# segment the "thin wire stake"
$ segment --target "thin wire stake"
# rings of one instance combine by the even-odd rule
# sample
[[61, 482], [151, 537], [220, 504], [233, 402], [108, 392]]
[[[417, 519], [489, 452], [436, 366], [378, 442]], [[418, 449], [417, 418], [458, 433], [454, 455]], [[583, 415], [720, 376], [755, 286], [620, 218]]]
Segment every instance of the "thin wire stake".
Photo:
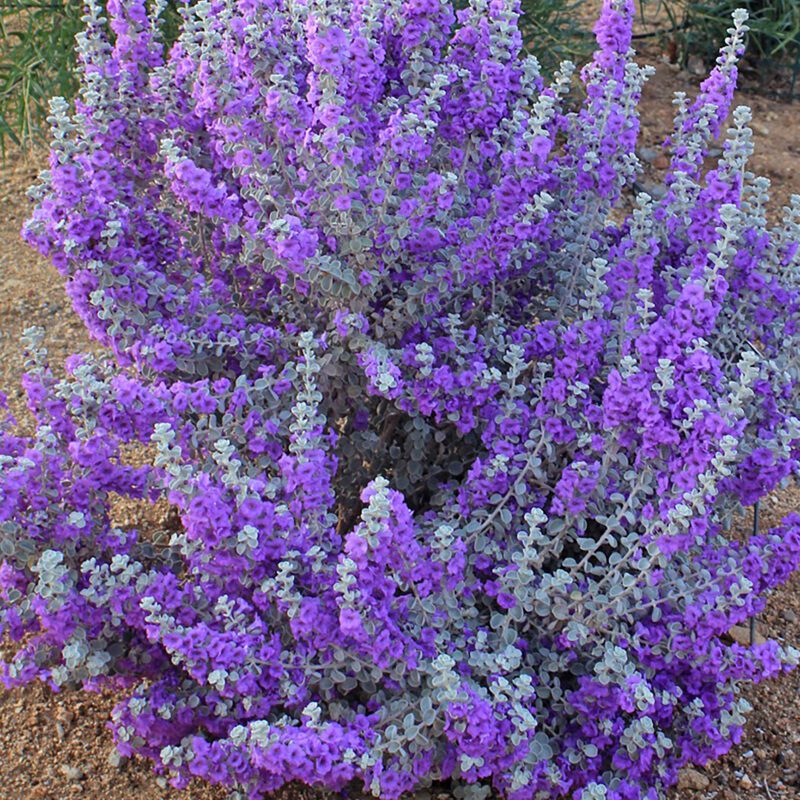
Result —
[[[759, 521], [760, 501], [757, 501], [754, 506], [753, 527], [753, 534], [754, 536], [758, 535], [759, 527]], [[750, 644], [751, 648], [755, 644], [756, 634], [756, 615], [750, 618]]]

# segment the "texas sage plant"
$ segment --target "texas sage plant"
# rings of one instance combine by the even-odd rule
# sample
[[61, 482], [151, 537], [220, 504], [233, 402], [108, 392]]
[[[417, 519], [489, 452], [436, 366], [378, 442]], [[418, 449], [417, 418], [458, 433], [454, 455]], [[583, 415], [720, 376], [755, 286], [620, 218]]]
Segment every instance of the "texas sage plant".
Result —
[[[49, 368], [40, 330], [29, 330], [26, 390], [38, 427], [26, 437], [6, 418], [0, 449], [0, 547], [6, 684], [119, 689], [112, 725], [118, 750], [147, 756], [181, 788], [195, 775], [256, 799], [294, 779], [336, 791], [359, 785], [387, 800], [446, 780], [459, 798], [658, 799], [682, 766], [720, 756], [741, 734], [746, 705], [740, 687], [792, 667], [799, 653], [776, 642], [732, 645], [725, 632], [757, 613], [800, 561], [800, 515], [748, 540], [728, 531], [738, 512], [796, 474], [800, 456], [800, 197], [776, 228], [767, 224], [767, 182], [746, 171], [752, 144], [748, 109], [735, 109], [717, 165], [709, 170], [704, 157], [728, 120], [745, 26], [738, 14], [716, 66], [693, 102], [679, 94], [665, 197], [635, 196], [637, 104], [649, 71], [632, 60], [630, 0], [606, 0], [596, 28], [598, 51], [578, 79], [569, 63], [546, 83], [533, 56], [521, 52], [517, 2], [477, 0], [456, 14], [445, 0], [215, 0], [186, 7], [178, 42], [165, 54], [155, 10], [138, 0], [109, 0], [107, 20], [90, 1], [79, 45], [83, 89], [73, 108], [53, 100], [51, 164], [31, 193], [36, 206], [23, 234], [62, 271], [72, 304], [108, 357], [73, 356], [62, 380]], [[115, 522], [119, 497], [175, 508], [172, 530], [133, 529]]]

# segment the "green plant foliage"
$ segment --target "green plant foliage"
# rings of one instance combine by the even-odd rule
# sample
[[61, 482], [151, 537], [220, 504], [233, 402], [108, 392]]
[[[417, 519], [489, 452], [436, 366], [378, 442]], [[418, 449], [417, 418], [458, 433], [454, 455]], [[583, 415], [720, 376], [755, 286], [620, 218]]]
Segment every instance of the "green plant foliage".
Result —
[[[23, 146], [45, 141], [50, 134], [46, 121], [49, 99], [55, 95], [71, 99], [77, 91], [75, 41], [76, 34], [84, 28], [84, 0], [43, 0], [39, 3], [28, 0], [0, 0], [0, 152], [5, 155], [9, 142]], [[177, 34], [179, 19], [178, 0], [165, 2], [163, 31], [167, 42], [171, 42]]]
[[710, 62], [715, 58], [717, 43], [724, 34], [731, 15], [737, 8], [744, 8], [749, 14], [749, 32], [747, 42], [747, 60], [758, 65], [767, 63], [780, 64], [790, 71], [795, 85], [800, 67], [800, 0], [641, 0], [640, 7], [643, 19], [651, 19], [662, 14], [669, 20], [669, 33], [674, 35], [679, 48], [680, 58], [684, 64], [692, 53]]
[[542, 63], [545, 72], [552, 74], [557, 66], [566, 59], [581, 63], [588, 59], [594, 44], [591, 27], [587, 20], [593, 19], [593, 12], [583, 0], [522, 0], [522, 9], [523, 13], [520, 24], [525, 44], [534, 51]]
[[16, 144], [32, 141], [39, 136], [49, 98], [54, 94], [73, 96], [77, 85], [74, 73], [74, 35], [81, 29], [82, 3], [71, 0], [64, 2], [26, 2], [18, 0], [4, 0], [0, 9], [0, 34], [2, 38], [2, 56], [0, 62], [0, 142], [4, 153], [9, 139]]
[[782, 59], [787, 58], [794, 59], [800, 40], [800, 2], [796, 0], [706, 0], [706, 2], [686, 2], [687, 33], [685, 38], [687, 49], [704, 52], [711, 52], [715, 49], [714, 38], [724, 31], [731, 13], [739, 6], [748, 10], [750, 31], [748, 39], [748, 52], [752, 58]]

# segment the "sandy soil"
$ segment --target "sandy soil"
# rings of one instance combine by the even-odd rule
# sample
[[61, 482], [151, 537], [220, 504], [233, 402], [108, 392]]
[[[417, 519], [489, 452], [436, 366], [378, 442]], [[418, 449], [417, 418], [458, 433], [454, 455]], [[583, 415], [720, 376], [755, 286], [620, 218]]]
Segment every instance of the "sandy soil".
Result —
[[[56, 695], [39, 686], [8, 692], [0, 689], [0, 800], [62, 800], [66, 798], [117, 800], [223, 800], [225, 791], [197, 785], [178, 793], [139, 759], [120, 763], [113, 758], [111, 737], [106, 725], [114, 696], [67, 692]], [[58, 366], [69, 353], [94, 348], [63, 294], [62, 280], [53, 268], [19, 241], [18, 231], [28, 211], [24, 192], [44, 160], [41, 152], [27, 159], [13, 158], [0, 173], [0, 387], [8, 393], [13, 407], [19, 412], [23, 402], [19, 381], [23, 365], [17, 341], [24, 328], [31, 324], [43, 325], [53, 364]], [[800, 670], [779, 680], [750, 689], [745, 693], [755, 707], [742, 743], [723, 759], [687, 775], [681, 786], [669, 794], [669, 800], [733, 800], [737, 798], [772, 800], [800, 798]], [[790, 193], [800, 191], [800, 139], [798, 135], [798, 108], [743, 93], [739, 100], [754, 109], [757, 154], [750, 168], [773, 179], [775, 207], [786, 201]], [[659, 62], [659, 50], [653, 46], [644, 59], [659, 66], [643, 100], [642, 147], [658, 147], [671, 127], [671, 99], [673, 90], [692, 90], [700, 79]], [[800, 577], [796, 577], [773, 597], [759, 624], [759, 633], [796, 644], [800, 643]], [[787, 489], [766, 501], [763, 516], [766, 525], [800, 506], [800, 491]], [[663, 178], [664, 159], [651, 158], [646, 179], [656, 184]], [[281, 798], [320, 798], [305, 787], [292, 787], [281, 794]], [[142, 521], [158, 525], [163, 509], [155, 509]], [[133, 516], [139, 512], [133, 507], [120, 509], [121, 514]], [[746, 518], [741, 527], [749, 529]]]

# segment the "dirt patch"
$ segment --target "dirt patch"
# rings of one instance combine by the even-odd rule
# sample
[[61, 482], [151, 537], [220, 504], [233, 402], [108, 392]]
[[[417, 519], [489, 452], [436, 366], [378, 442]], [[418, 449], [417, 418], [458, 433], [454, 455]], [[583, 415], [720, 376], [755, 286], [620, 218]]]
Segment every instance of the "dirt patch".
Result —
[[[152, 772], [151, 764], [138, 759], [117, 763], [107, 723], [115, 696], [65, 691], [56, 695], [39, 685], [10, 692], [0, 690], [0, 800], [62, 800], [72, 797], [111, 800], [222, 800], [227, 792], [194, 783], [186, 792], [177, 792]], [[8, 393], [10, 405], [20, 420], [29, 419], [19, 381], [24, 366], [18, 339], [27, 325], [38, 324], [46, 329], [46, 343], [56, 370], [70, 353], [98, 349], [72, 311], [63, 290], [63, 280], [53, 268], [20, 241], [18, 231], [29, 210], [25, 192], [46, 160], [41, 152], [28, 159], [14, 158], [2, 168], [0, 241], [0, 387]], [[734, 800], [740, 798], [772, 800], [800, 798], [800, 669], [778, 680], [745, 691], [754, 708], [741, 743], [727, 756], [696, 771], [692, 784], [669, 793], [669, 800]], [[800, 191], [800, 138], [798, 134], [798, 107], [742, 93], [739, 102], [753, 106], [756, 153], [750, 169], [773, 179], [774, 207], [785, 203], [791, 193]], [[659, 62], [657, 48], [646, 51], [642, 60], [657, 64], [657, 73], [646, 89], [642, 104], [642, 147], [657, 148], [671, 129], [672, 93], [677, 90], [692, 92], [702, 79]], [[795, 644], [800, 643], [800, 575], [775, 594], [759, 622], [759, 633]], [[166, 523], [166, 507], [141, 509], [140, 504], [121, 503], [117, 511], [121, 523], [156, 527]], [[800, 508], [800, 491], [787, 489], [765, 501], [762, 516], [765, 525], [773, 524], [786, 513]], [[305, 787], [292, 787], [277, 795], [285, 800], [320, 797]], [[647, 167], [647, 179], [661, 181], [666, 163], [657, 157]]]
[[[742, 739], [726, 756], [701, 768], [696, 768], [682, 783], [668, 794], [668, 800], [795, 800], [800, 797], [800, 669], [777, 678], [748, 688], [742, 693], [755, 708], [748, 719]], [[767, 607], [757, 620], [756, 634], [798, 647], [800, 643], [800, 574], [795, 574], [793, 578], [771, 596]], [[800, 489], [793, 487], [774, 493], [761, 502], [760, 527], [762, 531], [778, 524], [785, 515], [800, 508]], [[752, 510], [739, 521], [737, 529], [744, 532], [752, 531]]]

